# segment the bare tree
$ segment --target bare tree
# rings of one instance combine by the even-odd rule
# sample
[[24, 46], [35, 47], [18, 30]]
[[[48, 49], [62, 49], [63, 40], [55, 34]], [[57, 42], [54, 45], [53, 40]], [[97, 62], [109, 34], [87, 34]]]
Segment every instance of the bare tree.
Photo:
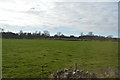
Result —
[[45, 30], [44, 33], [45, 36], [50, 36], [50, 35], [49, 31]]
[[61, 38], [61, 32], [57, 32], [57, 35], [60, 40]]
[[57, 32], [57, 36], [60, 36], [61, 34], [61, 32]]
[[88, 34], [89, 36], [93, 36], [93, 32], [89, 32]]
[[41, 31], [39, 31], [38, 35], [41, 35]]
[[107, 38], [112, 38], [114, 36], [112, 35], [108, 35]]
[[22, 35], [23, 33], [23, 31], [21, 29], [19, 32], [19, 35]]
[[81, 36], [83, 36], [84, 35], [82, 31]]
[[2, 28], [0, 28], [0, 32], [4, 32], [4, 29]]

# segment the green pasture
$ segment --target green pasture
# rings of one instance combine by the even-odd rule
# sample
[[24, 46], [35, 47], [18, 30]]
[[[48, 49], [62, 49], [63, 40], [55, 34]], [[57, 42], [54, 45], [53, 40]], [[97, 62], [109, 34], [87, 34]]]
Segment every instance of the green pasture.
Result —
[[[108, 68], [109, 67], [112, 69], [117, 69], [118, 65], [118, 42], [104, 41], [72, 41], [54, 40], [37, 40], [19, 39], [3, 39], [2, 42], [2, 77], [5, 78], [37, 78], [46, 77], [51, 74], [50, 73], [55, 71], [64, 69], [65, 68], [74, 69], [74, 64], [77, 63], [79, 69], [83, 69], [86, 71], [96, 72], [98, 73]], [[44, 70], [43, 72], [41, 66], [44, 65]]]

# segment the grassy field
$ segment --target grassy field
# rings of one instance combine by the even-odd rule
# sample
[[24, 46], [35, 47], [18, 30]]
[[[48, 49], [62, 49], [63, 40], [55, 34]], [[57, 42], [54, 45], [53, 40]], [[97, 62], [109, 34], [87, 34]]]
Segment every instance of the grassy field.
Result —
[[[116, 69], [118, 65], [118, 43], [116, 42], [108, 42], [90, 41], [69, 41], [51, 40], [36, 40], [18, 39], [3, 39], [3, 44], [2, 48], [3, 52], [2, 55], [2, 59], [3, 65], [2, 63], [3, 71], [3, 78], [39, 78], [50, 74], [50, 72], [52, 72], [66, 68], [73, 69], [74, 67], [74, 63], [77, 63], [79, 69], [82, 69], [94, 72], [99, 72], [108, 68], [109, 67], [113, 68], [111, 69]], [[41, 69], [41, 65], [45, 65], [46, 66], [45, 68], [46, 74], [44, 75], [40, 75], [42, 74]]]

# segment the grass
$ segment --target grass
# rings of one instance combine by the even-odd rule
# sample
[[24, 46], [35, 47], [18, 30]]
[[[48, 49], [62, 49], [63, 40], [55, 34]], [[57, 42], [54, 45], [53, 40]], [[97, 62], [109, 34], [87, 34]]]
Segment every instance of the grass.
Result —
[[[109, 42], [89, 41], [69, 41], [51, 40], [36, 40], [18, 39], [3, 39], [2, 45], [2, 65], [3, 69], [2, 74], [3, 72], [3, 78], [37, 78], [46, 77], [52, 72], [66, 68], [68, 68], [73, 69], [74, 65], [74, 63], [77, 63], [79, 69], [82, 69], [94, 72], [99, 72], [108, 68], [109, 67], [111, 67], [113, 69], [117, 69], [118, 65], [118, 42]], [[44, 70], [44, 76], [43, 74], [41, 66], [44, 65], [46, 66]]]

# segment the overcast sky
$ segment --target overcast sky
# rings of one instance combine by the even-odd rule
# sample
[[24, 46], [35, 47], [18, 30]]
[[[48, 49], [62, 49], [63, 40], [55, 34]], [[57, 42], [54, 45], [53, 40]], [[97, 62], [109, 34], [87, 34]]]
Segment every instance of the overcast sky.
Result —
[[18, 31], [22, 30], [25, 32], [31, 32], [48, 30], [51, 34], [54, 34], [58, 32], [62, 32], [64, 34], [69, 35], [73, 34], [74, 35], [80, 35], [81, 31], [82, 32], [85, 34], [89, 33], [87, 32], [92, 32], [99, 35], [103, 35], [107, 36], [108, 35], [112, 35], [117, 37], [118, 35], [118, 0], [104, 0], [104, 3], [99, 1], [103, 1], [103, 0], [99, 0], [95, 2], [95, 0], [92, 0], [92, 2], [87, 2], [91, 0], [82, 1], [74, 0], [66, 0], [59, 2], [57, 1], [59, 0], [52, 0], [52, 2], [47, 0], [4, 0], [0, 0], [0, 28], [4, 28], [7, 31], [20, 32]]

